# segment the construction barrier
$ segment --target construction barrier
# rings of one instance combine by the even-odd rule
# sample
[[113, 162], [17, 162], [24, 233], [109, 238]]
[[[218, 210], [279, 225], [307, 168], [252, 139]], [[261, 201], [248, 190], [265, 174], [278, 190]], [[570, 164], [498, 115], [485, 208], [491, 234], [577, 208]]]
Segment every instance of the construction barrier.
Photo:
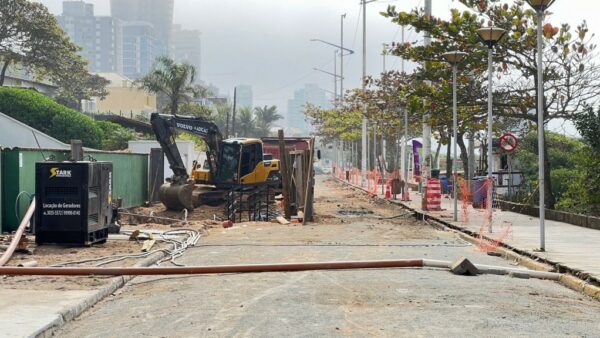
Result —
[[441, 183], [439, 179], [432, 178], [427, 180], [427, 183], [425, 197], [426, 202], [425, 203], [425, 210], [430, 211], [441, 211]]

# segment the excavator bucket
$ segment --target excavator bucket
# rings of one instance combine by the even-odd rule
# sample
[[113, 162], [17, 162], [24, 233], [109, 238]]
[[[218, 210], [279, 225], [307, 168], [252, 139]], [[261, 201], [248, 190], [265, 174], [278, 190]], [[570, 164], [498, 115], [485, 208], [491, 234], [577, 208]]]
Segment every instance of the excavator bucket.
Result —
[[161, 202], [165, 205], [168, 210], [173, 210], [180, 211], [184, 209], [190, 210], [190, 211], [194, 209], [193, 196], [194, 184], [176, 184], [166, 183], [161, 186], [159, 190], [159, 198]]

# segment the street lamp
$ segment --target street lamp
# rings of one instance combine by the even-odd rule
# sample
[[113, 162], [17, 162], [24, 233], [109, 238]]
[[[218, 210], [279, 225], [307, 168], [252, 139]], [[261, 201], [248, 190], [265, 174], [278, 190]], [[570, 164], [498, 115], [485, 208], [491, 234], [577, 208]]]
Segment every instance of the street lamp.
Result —
[[537, 28], [537, 104], [538, 126], [538, 161], [539, 203], [540, 235], [540, 251], [545, 251], [545, 184], [544, 161], [544, 105], [543, 70], [543, 61], [542, 57], [543, 49], [542, 29], [545, 10], [554, 3], [554, 0], [527, 0], [529, 5], [536, 10], [538, 19]]
[[477, 30], [477, 34], [488, 49], [488, 136], [488, 147], [487, 151], [488, 173], [488, 183], [489, 185], [487, 193], [487, 206], [489, 217], [488, 231], [492, 233], [492, 204], [493, 176], [492, 163], [493, 165], [492, 156], [492, 127], [493, 122], [492, 115], [492, 101], [493, 97], [492, 95], [493, 61], [493, 48], [506, 33], [504, 29], [492, 26], [491, 27], [481, 28]]
[[458, 128], [457, 115], [457, 66], [467, 55], [467, 53], [458, 51], [452, 51], [443, 54], [442, 57], [452, 65], [453, 79], [453, 157], [452, 161], [453, 175], [453, 193], [454, 203], [453, 221], [458, 221], [458, 205], [457, 201], [458, 197], [457, 190], [457, 130]]

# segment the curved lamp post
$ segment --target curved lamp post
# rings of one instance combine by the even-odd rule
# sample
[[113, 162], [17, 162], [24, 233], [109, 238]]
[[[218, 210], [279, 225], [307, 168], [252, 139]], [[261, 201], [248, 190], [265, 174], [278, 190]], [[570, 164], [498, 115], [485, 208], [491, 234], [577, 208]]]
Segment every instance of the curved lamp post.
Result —
[[487, 134], [488, 142], [487, 156], [488, 174], [488, 181], [490, 185], [487, 192], [487, 206], [489, 217], [488, 231], [492, 233], [492, 206], [493, 176], [492, 163], [493, 165], [492, 156], [492, 127], [493, 122], [492, 115], [492, 101], [493, 97], [492, 92], [493, 64], [493, 48], [506, 33], [504, 29], [492, 26], [490, 27], [482, 28], [477, 30], [477, 34], [488, 49], [488, 130]]
[[457, 200], [458, 196], [457, 191], [457, 131], [458, 127], [457, 116], [457, 65], [467, 56], [467, 53], [458, 51], [453, 51], [442, 54], [443, 58], [452, 65], [453, 79], [453, 157], [452, 161], [453, 175], [453, 197], [454, 201], [453, 220], [458, 221], [458, 206]]
[[540, 230], [540, 251], [545, 251], [545, 184], [544, 161], [544, 105], [543, 70], [543, 62], [542, 55], [543, 51], [542, 30], [545, 10], [554, 3], [555, 0], [526, 0], [529, 5], [536, 10], [538, 19], [537, 30], [537, 104], [538, 126], [538, 162], [539, 169], [538, 173], [539, 191], [539, 208]]

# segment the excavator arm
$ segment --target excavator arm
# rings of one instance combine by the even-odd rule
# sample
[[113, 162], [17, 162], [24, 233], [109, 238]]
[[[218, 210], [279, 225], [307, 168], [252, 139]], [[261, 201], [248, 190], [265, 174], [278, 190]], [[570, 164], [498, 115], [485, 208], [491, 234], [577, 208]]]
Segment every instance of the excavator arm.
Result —
[[151, 116], [151, 124], [157, 139], [174, 173], [174, 179], [186, 181], [189, 177], [182, 159], [175, 142], [175, 136], [172, 130], [175, 129], [187, 132], [200, 137], [207, 143], [207, 149], [206, 153], [210, 171], [212, 176], [216, 178], [216, 173], [219, 168], [218, 158], [222, 141], [222, 136], [216, 124], [203, 118], [199, 117], [172, 115], [168, 115], [153, 113]]
[[166, 184], [161, 187], [159, 193], [160, 198], [167, 207], [171, 209], [193, 209], [192, 196], [193, 184], [188, 183], [189, 176], [177, 147], [174, 134], [173, 129], [184, 131], [200, 137], [206, 142], [207, 146], [207, 151], [206, 151], [209, 168], [212, 177], [217, 177], [217, 173], [219, 169], [219, 163], [218, 159], [221, 145], [222, 145], [222, 136], [216, 124], [201, 117], [196, 117], [173, 115], [168, 115], [153, 113], [151, 116], [151, 125], [157, 139], [169, 163], [170, 167], [174, 174], [171, 180], [170, 184]]

